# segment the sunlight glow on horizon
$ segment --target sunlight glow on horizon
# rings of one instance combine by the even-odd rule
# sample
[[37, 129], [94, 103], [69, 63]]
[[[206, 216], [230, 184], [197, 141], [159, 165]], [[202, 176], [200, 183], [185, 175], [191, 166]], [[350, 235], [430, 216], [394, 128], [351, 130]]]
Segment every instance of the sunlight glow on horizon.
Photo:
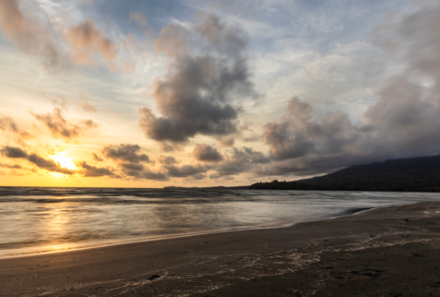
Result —
[[67, 156], [66, 155], [66, 151], [62, 151], [64, 152], [57, 153], [56, 155], [51, 156], [51, 159], [60, 164], [61, 166], [70, 170], [74, 170], [77, 169], [77, 168], [73, 161], [71, 157]]

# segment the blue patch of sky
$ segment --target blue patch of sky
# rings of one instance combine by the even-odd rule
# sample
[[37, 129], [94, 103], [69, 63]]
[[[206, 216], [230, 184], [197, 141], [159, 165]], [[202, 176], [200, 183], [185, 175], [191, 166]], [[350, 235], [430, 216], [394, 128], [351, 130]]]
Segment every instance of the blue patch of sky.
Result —
[[107, 19], [118, 24], [119, 29], [124, 33], [132, 33], [140, 29], [134, 22], [130, 21], [130, 14], [136, 12], [146, 17], [148, 22], [155, 30], [160, 31], [161, 28], [169, 24], [170, 20], [174, 18], [180, 20], [192, 20], [196, 12], [195, 10], [183, 4], [182, 1], [174, 0], [167, 1], [155, 0], [150, 1], [130, 0], [125, 0], [123, 1], [104, 1], [96, 2], [91, 8], [93, 14], [101, 19]]
[[9, 40], [7, 40], [6, 36], [2, 33], [4, 32], [0, 30], [0, 48], [12, 48], [12, 46]]
[[320, 51], [325, 52], [332, 47], [336, 43], [348, 43], [363, 40], [369, 41], [371, 33], [375, 25], [383, 21], [386, 15], [392, 11], [399, 11], [407, 9], [414, 0], [390, 0], [386, 1], [380, 0], [357, 1], [347, 0], [336, 0], [332, 1], [324, 0], [298, 0], [291, 2], [272, 6], [270, 10], [264, 10], [264, 8], [255, 15], [255, 19], [262, 23], [269, 24], [274, 30], [278, 28], [282, 29], [282, 35], [272, 38], [266, 34], [259, 36], [253, 36], [255, 44], [262, 50], [275, 50], [278, 45], [273, 39], [285, 39], [296, 40], [303, 44], [307, 44]]

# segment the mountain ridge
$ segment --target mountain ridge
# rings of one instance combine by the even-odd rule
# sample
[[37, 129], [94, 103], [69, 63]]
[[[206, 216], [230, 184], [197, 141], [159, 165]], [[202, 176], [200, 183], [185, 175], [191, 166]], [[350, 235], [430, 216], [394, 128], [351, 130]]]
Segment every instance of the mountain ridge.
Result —
[[351, 166], [326, 175], [297, 181], [285, 182], [274, 181], [266, 183], [257, 183], [250, 186], [249, 189], [264, 189], [305, 190], [363, 191], [391, 191], [414, 192], [440, 192], [440, 155], [410, 158], [389, 160], [367, 164]]

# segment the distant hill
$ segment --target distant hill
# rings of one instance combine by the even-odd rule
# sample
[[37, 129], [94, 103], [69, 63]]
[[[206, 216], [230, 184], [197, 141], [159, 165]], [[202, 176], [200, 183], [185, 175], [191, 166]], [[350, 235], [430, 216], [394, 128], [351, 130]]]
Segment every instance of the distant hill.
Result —
[[250, 186], [249, 189], [281, 189], [304, 190], [323, 190], [376, 191], [394, 191], [417, 192], [440, 192], [440, 156], [433, 156], [404, 159], [399, 159], [363, 165], [352, 166], [327, 175], [291, 182], [281, 182], [275, 181], [268, 183], [257, 183]]

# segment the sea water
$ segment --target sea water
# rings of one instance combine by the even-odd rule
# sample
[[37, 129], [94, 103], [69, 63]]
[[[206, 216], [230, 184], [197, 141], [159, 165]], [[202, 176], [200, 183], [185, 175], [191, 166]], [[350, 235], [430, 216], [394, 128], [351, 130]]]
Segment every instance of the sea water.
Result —
[[21, 187], [0, 187], [0, 258], [30, 255], [125, 243], [220, 232], [281, 227], [303, 222], [329, 219], [367, 209], [423, 201], [440, 201], [440, 193], [349, 192], [301, 191], [240, 190], [222, 189], [178, 189], [82, 188], [43, 188]]

